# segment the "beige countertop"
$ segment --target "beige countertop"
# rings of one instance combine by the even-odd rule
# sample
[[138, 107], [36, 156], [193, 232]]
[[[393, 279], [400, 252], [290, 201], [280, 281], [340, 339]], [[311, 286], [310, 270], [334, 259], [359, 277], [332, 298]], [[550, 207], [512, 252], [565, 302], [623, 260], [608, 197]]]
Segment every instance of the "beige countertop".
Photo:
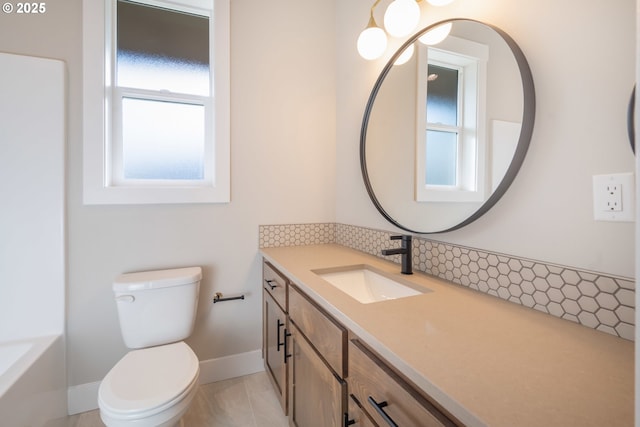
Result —
[[[633, 425], [634, 397], [634, 347], [632, 342], [417, 272], [411, 276], [399, 275], [399, 265], [338, 245], [314, 245], [262, 249], [263, 256], [331, 314], [455, 416], [469, 426], [542, 427], [612, 427]], [[313, 270], [360, 264], [367, 264], [427, 288], [433, 292], [406, 298], [367, 304], [360, 303], [320, 278]]]

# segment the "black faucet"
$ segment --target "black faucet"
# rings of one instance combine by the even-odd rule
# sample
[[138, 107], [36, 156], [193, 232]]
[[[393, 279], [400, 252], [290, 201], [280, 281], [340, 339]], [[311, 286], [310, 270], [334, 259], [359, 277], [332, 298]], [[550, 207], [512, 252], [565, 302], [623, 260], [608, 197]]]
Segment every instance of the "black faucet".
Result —
[[392, 240], [401, 240], [401, 248], [385, 249], [382, 250], [382, 255], [388, 256], [389, 255], [395, 255], [399, 254], [402, 255], [401, 260], [401, 273], [409, 275], [413, 274], [412, 269], [412, 235], [397, 235], [389, 237]]

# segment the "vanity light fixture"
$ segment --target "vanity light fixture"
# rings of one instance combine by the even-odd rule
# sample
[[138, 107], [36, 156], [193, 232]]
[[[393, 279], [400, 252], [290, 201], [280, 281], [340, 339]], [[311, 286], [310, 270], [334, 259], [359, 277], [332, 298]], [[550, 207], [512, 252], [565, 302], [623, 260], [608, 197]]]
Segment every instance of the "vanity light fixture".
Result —
[[370, 11], [370, 18], [367, 27], [360, 34], [358, 38], [357, 45], [358, 52], [364, 59], [371, 60], [379, 58], [385, 52], [387, 45], [387, 36], [383, 29], [378, 26], [373, 15], [375, 7], [379, 4], [381, 0], [376, 0]]
[[415, 29], [419, 22], [420, 18], [420, 7], [416, 0], [394, 0], [387, 8], [384, 17], [384, 26], [387, 33], [394, 37], [403, 37], [408, 35]]
[[[381, 0], [376, 0], [370, 10], [370, 17], [367, 27], [360, 33], [357, 43], [358, 52], [364, 59], [373, 60], [382, 56], [387, 46], [387, 34], [394, 37], [405, 37], [414, 31], [420, 20], [420, 3], [424, 0], [393, 0], [388, 6], [384, 15], [384, 30], [378, 26], [373, 16], [375, 7], [379, 4]], [[421, 42], [428, 45], [434, 45], [439, 43], [447, 37], [451, 28], [451, 23], [439, 26], [430, 31], [420, 38]], [[443, 6], [451, 3], [455, 0], [425, 0], [433, 6]], [[396, 60], [395, 64], [399, 65], [409, 60], [413, 52], [411, 48], [411, 53]]]

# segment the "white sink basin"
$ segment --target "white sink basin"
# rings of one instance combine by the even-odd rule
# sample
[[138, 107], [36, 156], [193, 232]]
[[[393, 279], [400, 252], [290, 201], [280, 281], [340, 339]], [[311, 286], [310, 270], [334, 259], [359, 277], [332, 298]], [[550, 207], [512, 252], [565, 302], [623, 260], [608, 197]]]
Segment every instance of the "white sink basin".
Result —
[[424, 288], [420, 288], [407, 281], [396, 278], [392, 275], [375, 269], [366, 265], [357, 265], [355, 266], [342, 267], [313, 271], [319, 276], [332, 285], [362, 303], [370, 303], [401, 298], [423, 294], [431, 291]]

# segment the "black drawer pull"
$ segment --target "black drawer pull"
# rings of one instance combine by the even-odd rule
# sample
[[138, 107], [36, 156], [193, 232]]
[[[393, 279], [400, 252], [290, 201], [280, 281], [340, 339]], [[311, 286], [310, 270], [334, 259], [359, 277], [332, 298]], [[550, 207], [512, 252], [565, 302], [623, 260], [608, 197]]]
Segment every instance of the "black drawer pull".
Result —
[[349, 419], [349, 415], [348, 413], [344, 413], [343, 427], [348, 427], [348, 426], [356, 424], [356, 421], [353, 419]]
[[274, 280], [269, 279], [265, 279], [265, 281], [272, 291], [273, 290], [278, 286], [276, 285], [272, 285], [272, 283]]
[[281, 342], [281, 329], [284, 325], [285, 327], [285, 323], [280, 321], [280, 319], [277, 319], [277, 351], [279, 352], [281, 347], [285, 345], [285, 343], [283, 342]]
[[288, 355], [288, 351], [287, 346], [288, 348], [287, 341], [288, 343], [287, 338], [291, 336], [291, 332], [290, 334], [285, 328], [284, 333], [284, 356], [283, 360], [285, 364], [287, 363], [287, 359], [293, 355], [289, 354]]
[[381, 417], [387, 422], [389, 426], [394, 427], [399, 427], [394, 421], [384, 410], [384, 408], [389, 404], [385, 401], [379, 403], [375, 401], [375, 400], [372, 396], [368, 396], [368, 401], [376, 410]]

